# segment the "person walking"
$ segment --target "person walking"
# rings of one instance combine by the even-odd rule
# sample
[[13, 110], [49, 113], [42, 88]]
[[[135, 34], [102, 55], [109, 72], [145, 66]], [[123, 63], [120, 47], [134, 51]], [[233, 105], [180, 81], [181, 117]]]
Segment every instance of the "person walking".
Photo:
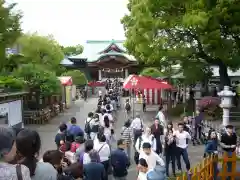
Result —
[[154, 135], [151, 134], [151, 130], [150, 128], [146, 128], [146, 130], [144, 134], [138, 138], [135, 144], [135, 151], [136, 149], [135, 153], [134, 158], [136, 164], [138, 164], [139, 156], [140, 152], [141, 153], [143, 146], [144, 143], [148, 143], [150, 144], [153, 151], [156, 152], [156, 138], [155, 140]]
[[174, 134], [176, 138], [177, 153], [177, 162], [178, 170], [181, 171], [182, 171], [181, 162], [181, 156], [182, 156], [186, 166], [187, 171], [191, 170], [190, 169], [190, 162], [188, 157], [188, 153], [187, 151], [188, 145], [187, 141], [192, 139], [189, 133], [185, 131], [184, 130], [184, 124], [182, 123], [178, 123], [178, 129]]
[[163, 106], [161, 106], [160, 105], [159, 110], [156, 116], [156, 119], [159, 119], [161, 125], [165, 128], [167, 124], [165, 114], [164, 116], [163, 110]]
[[[221, 136], [220, 146], [222, 147], [223, 152], [226, 152], [229, 157], [231, 157], [233, 153], [234, 152], [236, 151], [237, 141], [237, 136], [235, 132], [234, 134], [233, 127], [232, 125], [227, 125], [226, 127], [226, 131]], [[232, 162], [227, 162], [227, 168], [228, 172], [231, 172], [232, 170]], [[230, 179], [229, 176], [228, 179]]]
[[157, 154], [161, 154], [162, 152], [162, 147], [161, 136], [165, 135], [164, 134], [164, 128], [163, 126], [159, 124], [159, 120], [157, 119], [155, 119], [154, 123], [151, 127], [151, 131], [154, 136], [154, 137], [156, 140], [156, 152]]
[[91, 136], [90, 135], [92, 131], [92, 127], [94, 123], [94, 115], [91, 111], [90, 113], [89, 111], [88, 116], [85, 122], [85, 129], [84, 130], [86, 134], [87, 138], [87, 139], [91, 139]]
[[104, 165], [105, 171], [106, 173], [104, 177], [104, 180], [108, 180], [108, 172], [110, 165], [109, 167], [110, 161], [109, 163], [110, 152], [110, 148], [107, 142], [106, 143], [106, 138], [104, 134], [100, 133], [97, 134], [98, 142], [100, 143], [95, 143], [94, 146], [94, 151], [95, 149], [98, 153], [100, 158], [100, 162]]
[[174, 176], [176, 176], [175, 169], [175, 159], [177, 158], [175, 158], [177, 150], [176, 144], [176, 140], [173, 134], [173, 131], [170, 129], [169, 129], [165, 137], [165, 147], [164, 151], [165, 149], [166, 163], [166, 173], [169, 178], [169, 165], [171, 161], [172, 167], [172, 171]]
[[141, 119], [140, 120], [140, 116], [141, 115], [137, 114], [135, 119], [132, 121], [131, 126], [131, 127], [133, 131], [134, 141], [134, 146], [138, 138], [142, 135], [143, 129], [143, 123]]
[[132, 128], [130, 127], [131, 123], [129, 119], [128, 121], [126, 121], [123, 128], [122, 127], [121, 135], [121, 139], [124, 140], [125, 146], [124, 148], [130, 160], [131, 158], [131, 146], [132, 142], [131, 144], [132, 140]]
[[152, 150], [151, 144], [148, 142], [144, 142], [142, 146], [142, 149], [140, 153], [139, 158], [140, 159], [142, 158], [146, 160], [149, 169], [154, 169], [158, 163], [161, 167], [163, 167], [165, 166], [165, 164], [162, 158]]
[[83, 165], [83, 180], [104, 180], [104, 178], [106, 175], [105, 168], [104, 170], [104, 166], [101, 162], [100, 164], [98, 154], [96, 151], [93, 150], [89, 152], [89, 154], [90, 162], [86, 164]]
[[115, 180], [127, 180], [127, 178], [128, 170], [127, 170], [130, 165], [129, 157], [128, 157], [124, 151], [125, 147], [125, 140], [121, 139], [120, 138], [117, 142], [117, 144], [118, 148], [111, 153], [111, 164], [113, 168], [113, 175]]
[[74, 136], [75, 137], [80, 134], [84, 135], [84, 131], [80, 128], [81, 127], [77, 125], [77, 121], [75, 117], [72, 117], [71, 120], [71, 124], [68, 129], [68, 133]]

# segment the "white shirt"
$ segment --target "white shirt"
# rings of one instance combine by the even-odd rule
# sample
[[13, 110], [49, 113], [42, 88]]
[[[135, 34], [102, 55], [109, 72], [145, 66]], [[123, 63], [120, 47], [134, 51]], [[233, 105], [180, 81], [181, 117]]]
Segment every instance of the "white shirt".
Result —
[[141, 172], [139, 172], [137, 180], [147, 180], [147, 173]]
[[[150, 135], [144, 134], [140, 137], [142, 138], [141, 142], [141, 146], [139, 143], [140, 141], [139, 137], [137, 140], [135, 144], [135, 149], [136, 147], [137, 152], [139, 152], [143, 149], [142, 148], [143, 143], [147, 142], [150, 143], [153, 151], [156, 151], [156, 140], [153, 135]], [[139, 148], [140, 146], [140, 150]]]
[[99, 96], [102, 96], [102, 92], [103, 91], [99, 90]]
[[187, 140], [187, 139], [191, 140], [191, 137], [189, 133], [185, 131], [179, 132], [179, 130], [178, 130], [174, 132], [174, 134], [176, 137], [176, 143], [177, 147], [183, 148], [184, 149], [188, 147]]
[[83, 156], [83, 164], [87, 164], [91, 162], [91, 158], [90, 158], [88, 153], [84, 153]]
[[76, 162], [76, 158], [75, 153], [74, 153], [70, 151], [66, 151], [65, 153], [65, 157], [72, 163], [75, 163]]
[[103, 116], [103, 120], [105, 116], [108, 116], [109, 121], [113, 121], [113, 116], [109, 113], [105, 113]]
[[100, 159], [101, 163], [102, 162], [109, 160], [110, 153], [110, 149], [109, 145], [105, 142], [101, 142], [94, 144], [94, 149], [98, 152]]
[[99, 122], [101, 126], [104, 126], [104, 122], [103, 115], [101, 113], [97, 113], [99, 117]]
[[110, 141], [111, 137], [111, 127], [107, 128], [105, 126], [104, 130], [104, 134], [107, 140]]
[[166, 125], [166, 120], [165, 116], [162, 111], [159, 111], [156, 117], [159, 119], [161, 126], [162, 124], [165, 128], [167, 124]]
[[89, 123], [89, 124], [91, 128], [94, 124], [95, 126], [95, 122], [94, 118], [92, 118], [88, 117], [85, 122], [86, 123], [84, 124]]
[[143, 124], [140, 118], [135, 118], [132, 122], [130, 127], [133, 129], [135, 129], [139, 130], [143, 128], [143, 126], [142, 128]]
[[154, 169], [155, 168], [157, 163], [161, 166], [164, 166], [165, 164], [163, 160], [158, 154], [153, 151], [149, 154], [151, 155], [145, 155], [147, 154], [143, 151], [141, 151], [139, 157], [140, 160], [141, 158], [145, 159], [148, 165], [149, 170], [150, 169]]

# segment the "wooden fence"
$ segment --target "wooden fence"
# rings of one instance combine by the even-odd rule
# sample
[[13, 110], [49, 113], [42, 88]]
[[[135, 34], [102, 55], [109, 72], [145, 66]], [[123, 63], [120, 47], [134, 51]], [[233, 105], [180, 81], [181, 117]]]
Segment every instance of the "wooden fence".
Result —
[[[205, 158], [202, 162], [192, 169], [191, 170], [191, 175], [188, 175], [185, 173], [179, 177], [177, 177], [177, 180], [213, 180], [217, 179], [221, 180], [225, 180], [228, 178], [226, 177], [231, 177], [231, 180], [235, 180], [237, 176], [239, 179], [240, 177], [240, 173], [238, 167], [237, 169], [237, 164], [238, 158], [235, 152], [230, 156], [225, 152], [221, 158], [217, 156], [212, 156]], [[229, 163], [233, 164], [232, 165], [231, 172], [228, 172], [227, 164]]]

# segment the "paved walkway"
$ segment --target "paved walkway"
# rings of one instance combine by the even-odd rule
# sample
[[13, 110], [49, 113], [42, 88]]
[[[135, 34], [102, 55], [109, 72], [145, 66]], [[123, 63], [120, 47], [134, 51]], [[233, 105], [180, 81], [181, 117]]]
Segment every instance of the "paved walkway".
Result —
[[[42, 143], [42, 147], [40, 155], [42, 155], [46, 150], [55, 149], [56, 147], [54, 142], [54, 138], [56, 133], [58, 130], [58, 125], [62, 122], [66, 121], [65, 122], [69, 121], [72, 116], [73, 118], [73, 116], [77, 118], [77, 123], [82, 127], [84, 127], [84, 122], [87, 116], [88, 112], [93, 111], [96, 109], [97, 100], [96, 98], [92, 98], [85, 102], [81, 100], [76, 101], [74, 105], [64, 113], [55, 118], [51, 120], [50, 124], [46, 125], [29, 125], [28, 127], [32, 129], [34, 129], [38, 131], [41, 137]], [[194, 147], [190, 145], [189, 148], [189, 157], [192, 165], [194, 165], [198, 163], [202, 160], [204, 147], [202, 146], [204, 145], [196, 146]], [[156, 113], [156, 111], [146, 112], [144, 115], [141, 111], [141, 106], [139, 105], [135, 105], [136, 113], [140, 113], [144, 120], [144, 124], [149, 125], [153, 122], [154, 117]], [[117, 114], [117, 119], [116, 128], [115, 130], [117, 138], [121, 137], [120, 136], [121, 127], [122, 127], [125, 120], [125, 118], [123, 110], [120, 110]], [[129, 174], [128, 179], [136, 179], [136, 167], [134, 163], [129, 169]], [[114, 148], [117, 145], [113, 145]]]

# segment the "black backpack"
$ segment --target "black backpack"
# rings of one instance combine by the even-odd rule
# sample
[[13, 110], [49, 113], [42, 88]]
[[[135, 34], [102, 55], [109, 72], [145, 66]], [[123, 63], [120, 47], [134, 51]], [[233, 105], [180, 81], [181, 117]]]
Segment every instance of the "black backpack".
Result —
[[131, 107], [129, 103], [130, 102], [126, 103], [125, 108], [127, 112], [128, 110], [128, 113], [131, 109]]
[[90, 134], [91, 130], [90, 122], [94, 119], [90, 119], [90, 121], [86, 122], [84, 131], [85, 131], [86, 134]]

